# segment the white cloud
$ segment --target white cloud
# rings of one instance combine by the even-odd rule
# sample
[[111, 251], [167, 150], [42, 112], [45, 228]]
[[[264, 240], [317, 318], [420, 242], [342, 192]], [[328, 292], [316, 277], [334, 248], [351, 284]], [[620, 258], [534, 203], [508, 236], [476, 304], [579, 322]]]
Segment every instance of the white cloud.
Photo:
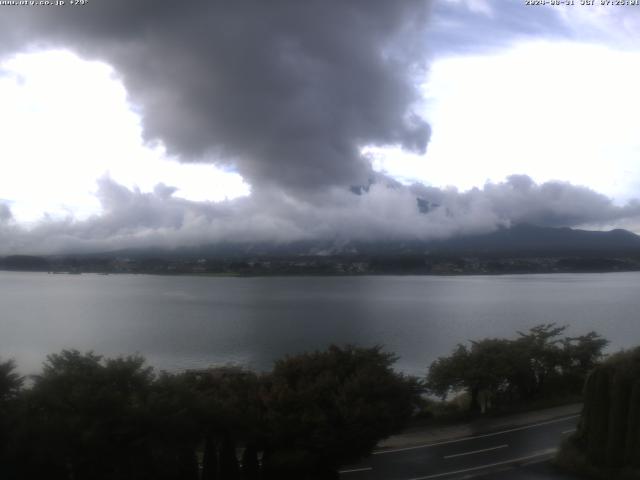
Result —
[[196, 201], [216, 201], [248, 194], [249, 188], [238, 174], [226, 172], [209, 164], [179, 164], [166, 156], [162, 145], [148, 146], [142, 140], [140, 118], [128, 103], [127, 93], [111, 67], [103, 63], [85, 61], [66, 51], [47, 51], [15, 55], [0, 66], [0, 129], [3, 133], [3, 140], [0, 144], [0, 197], [11, 204], [12, 213], [18, 221], [34, 221], [46, 213], [55, 217], [71, 216], [85, 218], [100, 211], [100, 204], [95, 196], [96, 180], [106, 173], [122, 184], [149, 192], [159, 182], [177, 186], [177, 196]]
[[375, 167], [397, 177], [420, 180], [433, 185], [454, 185], [460, 188], [480, 187], [487, 181], [498, 181], [513, 173], [526, 173], [537, 181], [560, 180], [586, 185], [621, 201], [637, 196], [640, 191], [640, 138], [637, 133], [637, 113], [640, 107], [640, 52], [614, 50], [601, 46], [573, 43], [538, 42], [517, 45], [498, 54], [439, 58], [432, 64], [424, 92], [427, 97], [425, 114], [434, 129], [426, 156], [409, 155], [395, 149], [374, 149]]

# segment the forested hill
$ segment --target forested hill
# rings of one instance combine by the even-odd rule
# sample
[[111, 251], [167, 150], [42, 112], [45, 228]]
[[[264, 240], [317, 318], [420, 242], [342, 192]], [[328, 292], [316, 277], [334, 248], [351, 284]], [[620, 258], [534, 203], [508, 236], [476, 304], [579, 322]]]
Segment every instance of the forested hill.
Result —
[[228, 243], [176, 249], [171, 251], [156, 249], [149, 250], [141, 249], [118, 251], [120, 256], [137, 257], [143, 256], [195, 258], [220, 257], [245, 257], [258, 256], [273, 257], [296, 256], [370, 256], [440, 254], [489, 255], [529, 256], [534, 255], [603, 255], [640, 254], [640, 236], [626, 230], [592, 231], [567, 228], [540, 227], [532, 225], [522, 224], [508, 228], [504, 227], [490, 233], [452, 237], [440, 240], [394, 240], [348, 241], [341, 239], [306, 241], [273, 244], [254, 242]]
[[489, 234], [481, 235], [458, 237], [430, 244], [434, 251], [477, 253], [508, 254], [526, 255], [533, 254], [562, 255], [607, 254], [612, 255], [624, 253], [640, 253], [640, 236], [626, 230], [618, 229], [607, 231], [593, 231], [565, 228], [552, 228], [529, 225], [519, 225], [509, 228], [502, 228]]
[[202, 246], [197, 248], [124, 250], [103, 253], [44, 256], [17, 255], [0, 258], [0, 269], [20, 271], [124, 273], [265, 275], [300, 274], [340, 275], [345, 274], [466, 274], [634, 271], [640, 270], [640, 236], [625, 230], [593, 231], [520, 225], [485, 234], [452, 238], [438, 241], [353, 242], [324, 241], [283, 244], [244, 243]]

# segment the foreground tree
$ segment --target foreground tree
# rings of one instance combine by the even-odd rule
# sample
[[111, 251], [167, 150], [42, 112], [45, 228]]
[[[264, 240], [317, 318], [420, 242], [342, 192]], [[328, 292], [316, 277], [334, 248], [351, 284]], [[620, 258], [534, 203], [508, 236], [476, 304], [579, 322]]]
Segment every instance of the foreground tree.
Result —
[[564, 364], [565, 356], [561, 347], [562, 341], [560, 335], [566, 330], [566, 326], [557, 326], [552, 323], [538, 325], [532, 328], [526, 333], [518, 332], [520, 337], [514, 342], [516, 349], [518, 369], [515, 380], [515, 386], [524, 400], [530, 400], [543, 391], [548, 380], [552, 380], [562, 373], [561, 368]]
[[339, 466], [369, 453], [377, 441], [399, 430], [411, 416], [419, 397], [419, 382], [392, 371], [395, 356], [382, 352], [380, 348], [332, 347], [327, 351], [289, 357], [277, 362], [272, 374], [260, 376], [242, 369], [218, 368], [156, 376], [140, 357], [110, 359], [69, 349], [48, 357], [41, 375], [34, 377], [32, 388], [23, 390], [11, 363], [2, 364], [0, 383], [0, 420], [12, 419], [0, 431], [12, 448], [0, 453], [0, 478], [10, 480], [222, 480], [336, 478]]
[[0, 362], [0, 478], [7, 478], [11, 474], [9, 468], [11, 443], [17, 427], [16, 423], [17, 412], [19, 405], [17, 402], [18, 396], [20, 394], [24, 379], [15, 370], [15, 363], [11, 360]]
[[471, 342], [471, 346], [458, 345], [450, 356], [439, 358], [431, 364], [427, 377], [427, 386], [430, 392], [443, 398], [455, 393], [466, 392], [470, 398], [469, 407], [472, 412], [484, 411], [490, 407], [521, 401], [530, 401], [541, 396], [575, 392], [579, 392], [589, 370], [600, 361], [607, 342], [594, 332], [580, 337], [560, 337], [566, 329], [552, 323], [535, 326], [525, 333], [520, 332], [517, 339], [487, 339]]
[[396, 358], [377, 347], [368, 349], [349, 346], [343, 348], [332, 346], [326, 351], [288, 357], [277, 362], [265, 385], [263, 393], [267, 418], [268, 434], [264, 459], [265, 474], [270, 478], [286, 479], [337, 478], [337, 469], [340, 465], [369, 454], [379, 440], [388, 436], [402, 428], [411, 416], [420, 395], [417, 380], [395, 373], [391, 367]]
[[595, 332], [589, 332], [588, 334], [576, 337], [570, 337], [563, 340], [563, 351], [564, 355], [562, 367], [565, 374], [564, 380], [581, 387], [590, 371], [594, 369], [602, 360], [604, 348], [610, 343]]
[[15, 370], [15, 363], [12, 359], [7, 361], [0, 362], [0, 407], [16, 397], [22, 387], [24, 380]]
[[515, 375], [514, 365], [515, 355], [513, 347], [507, 340], [499, 339], [487, 339], [471, 343], [471, 349], [459, 344], [450, 357], [441, 357], [432, 364], [429, 371], [427, 385], [431, 392], [443, 398], [450, 394], [463, 390], [468, 393], [470, 401], [470, 411], [475, 412], [484, 411], [509, 391], [510, 384], [507, 380]]
[[243, 448], [242, 474], [246, 479], [257, 478], [258, 472], [258, 447], [262, 442], [264, 435], [263, 408], [260, 395], [260, 378], [254, 373], [238, 367], [221, 367], [187, 372], [183, 375], [191, 391], [197, 395], [197, 404], [194, 411], [201, 429], [203, 457], [203, 480], [225, 479], [234, 480], [241, 477], [241, 467], [236, 452], [239, 448]]
[[35, 378], [33, 388], [26, 392], [22, 401], [20, 433], [16, 439], [19, 446], [15, 459], [19, 465], [19, 478], [79, 479], [125, 478], [146, 471], [144, 445], [145, 427], [142, 423], [145, 400], [152, 377], [151, 369], [144, 366], [144, 360], [136, 357], [103, 361], [102, 357], [90, 353], [82, 354], [76, 351], [64, 351], [59, 354], [49, 356], [41, 375]]
[[589, 374], [585, 387], [585, 400], [584, 407], [576, 433], [564, 444], [559, 457], [560, 462], [569, 467], [592, 473], [596, 472], [601, 478], [640, 479], [640, 347], [633, 350], [616, 354]]

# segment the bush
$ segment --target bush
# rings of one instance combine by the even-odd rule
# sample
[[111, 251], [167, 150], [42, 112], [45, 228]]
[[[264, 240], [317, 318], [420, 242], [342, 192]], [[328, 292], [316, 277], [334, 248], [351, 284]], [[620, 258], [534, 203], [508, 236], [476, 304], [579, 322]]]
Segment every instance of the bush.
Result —
[[[565, 466], [580, 471], [593, 471], [600, 475], [609, 475], [615, 471], [615, 478], [640, 478], [640, 347], [633, 350], [617, 354], [602, 365], [597, 367], [589, 374], [585, 386], [585, 403], [577, 431], [561, 450], [558, 460]], [[579, 458], [581, 462], [574, 462], [572, 458]]]

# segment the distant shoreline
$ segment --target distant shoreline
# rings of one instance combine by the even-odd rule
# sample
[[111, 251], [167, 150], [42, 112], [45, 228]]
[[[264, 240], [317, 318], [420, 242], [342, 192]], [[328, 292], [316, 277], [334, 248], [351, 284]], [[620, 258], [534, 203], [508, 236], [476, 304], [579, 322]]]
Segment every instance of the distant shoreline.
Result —
[[[477, 262], [470, 262], [466, 259], [460, 259], [458, 264], [437, 262], [433, 265], [400, 266], [391, 264], [382, 266], [371, 262], [329, 262], [325, 259], [320, 260], [317, 264], [312, 261], [302, 263], [289, 261], [266, 261], [257, 265], [243, 264], [227, 265], [224, 271], [203, 271], [190, 267], [190, 262], [181, 263], [173, 261], [167, 261], [148, 269], [145, 265], [133, 263], [124, 268], [110, 270], [96, 269], [88, 265], [71, 269], [58, 264], [56, 269], [0, 267], [2, 272], [43, 273], [53, 275], [77, 275], [86, 274], [107, 276], [123, 274], [169, 276], [184, 276], [222, 278], [295, 277], [351, 277], [374, 276], [490, 276], [552, 274], [586, 274], [640, 272], [640, 265], [628, 259], [595, 259], [597, 265], [593, 265], [594, 259], [540, 258], [530, 259], [506, 259]], [[535, 268], [524, 268], [527, 264]]]

